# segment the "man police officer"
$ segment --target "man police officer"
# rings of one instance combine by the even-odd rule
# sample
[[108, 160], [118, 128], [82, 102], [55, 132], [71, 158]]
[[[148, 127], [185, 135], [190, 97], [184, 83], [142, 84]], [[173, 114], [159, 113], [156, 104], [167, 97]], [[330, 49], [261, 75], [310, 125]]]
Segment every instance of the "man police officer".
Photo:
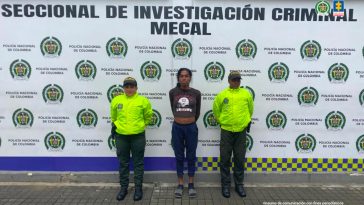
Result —
[[254, 107], [252, 97], [248, 90], [240, 87], [241, 76], [239, 72], [233, 71], [229, 74], [228, 79], [229, 87], [220, 92], [215, 99], [213, 105], [213, 112], [216, 119], [219, 123], [221, 127], [220, 154], [220, 171], [221, 177], [222, 195], [228, 199], [230, 196], [230, 188], [231, 184], [230, 169], [230, 162], [232, 151], [234, 158], [234, 164], [233, 173], [235, 185], [235, 190], [241, 198], [246, 196], [246, 194], [243, 186], [245, 157], [246, 149], [246, 132], [249, 132], [251, 119]]

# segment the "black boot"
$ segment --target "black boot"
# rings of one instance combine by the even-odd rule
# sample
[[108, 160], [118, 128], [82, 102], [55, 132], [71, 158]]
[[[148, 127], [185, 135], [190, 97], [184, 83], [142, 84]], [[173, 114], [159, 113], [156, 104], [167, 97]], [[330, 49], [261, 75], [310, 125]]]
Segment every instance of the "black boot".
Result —
[[143, 195], [142, 187], [135, 187], [134, 199], [133, 197], [134, 201], [138, 201], [142, 199]]
[[121, 188], [116, 198], [119, 202], [120, 201], [123, 200], [126, 196], [128, 192], [127, 193], [127, 188]]
[[235, 190], [240, 197], [246, 197], [246, 195], [243, 185], [241, 184], [237, 185], [237, 183], [235, 186]]
[[230, 198], [230, 187], [228, 186], [222, 186], [222, 195], [226, 198]]

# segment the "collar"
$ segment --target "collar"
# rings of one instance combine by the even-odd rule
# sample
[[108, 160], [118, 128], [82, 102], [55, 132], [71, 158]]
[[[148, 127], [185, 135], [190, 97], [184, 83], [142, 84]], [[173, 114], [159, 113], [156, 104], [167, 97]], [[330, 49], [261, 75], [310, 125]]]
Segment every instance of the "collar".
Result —
[[229, 87], [228, 86], [228, 90], [231, 92], [238, 92], [241, 88], [242, 87], [235, 88], [237, 89], [233, 89]]

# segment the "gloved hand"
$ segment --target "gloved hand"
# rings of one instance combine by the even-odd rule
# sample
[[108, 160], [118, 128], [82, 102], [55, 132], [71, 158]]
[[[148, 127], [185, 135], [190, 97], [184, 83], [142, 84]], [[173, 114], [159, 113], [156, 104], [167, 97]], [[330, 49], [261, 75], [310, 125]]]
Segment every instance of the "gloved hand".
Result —
[[112, 121], [111, 135], [112, 139], [115, 140], [116, 132], [116, 126]]
[[251, 124], [251, 120], [246, 128], [246, 132], [249, 133], [250, 133]]

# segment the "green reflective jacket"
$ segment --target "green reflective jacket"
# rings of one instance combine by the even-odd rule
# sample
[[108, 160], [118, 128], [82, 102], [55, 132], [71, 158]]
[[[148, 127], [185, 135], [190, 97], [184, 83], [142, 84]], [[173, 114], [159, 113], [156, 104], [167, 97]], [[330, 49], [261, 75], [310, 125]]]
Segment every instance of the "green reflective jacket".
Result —
[[217, 95], [214, 101], [213, 106], [213, 112], [215, 117], [221, 126], [222, 129], [233, 132], [238, 132], [243, 131], [251, 120], [254, 108], [253, 100], [251, 95], [247, 89], [241, 88], [234, 89], [226, 88]]
[[124, 94], [114, 97], [110, 105], [110, 110], [111, 120], [116, 126], [116, 132], [120, 134], [126, 135], [137, 134], [142, 133], [145, 129], [146, 126], [150, 123], [151, 117], [153, 113], [152, 109], [151, 104], [147, 98], [140, 96], [136, 93], [134, 96], [128, 97]]

